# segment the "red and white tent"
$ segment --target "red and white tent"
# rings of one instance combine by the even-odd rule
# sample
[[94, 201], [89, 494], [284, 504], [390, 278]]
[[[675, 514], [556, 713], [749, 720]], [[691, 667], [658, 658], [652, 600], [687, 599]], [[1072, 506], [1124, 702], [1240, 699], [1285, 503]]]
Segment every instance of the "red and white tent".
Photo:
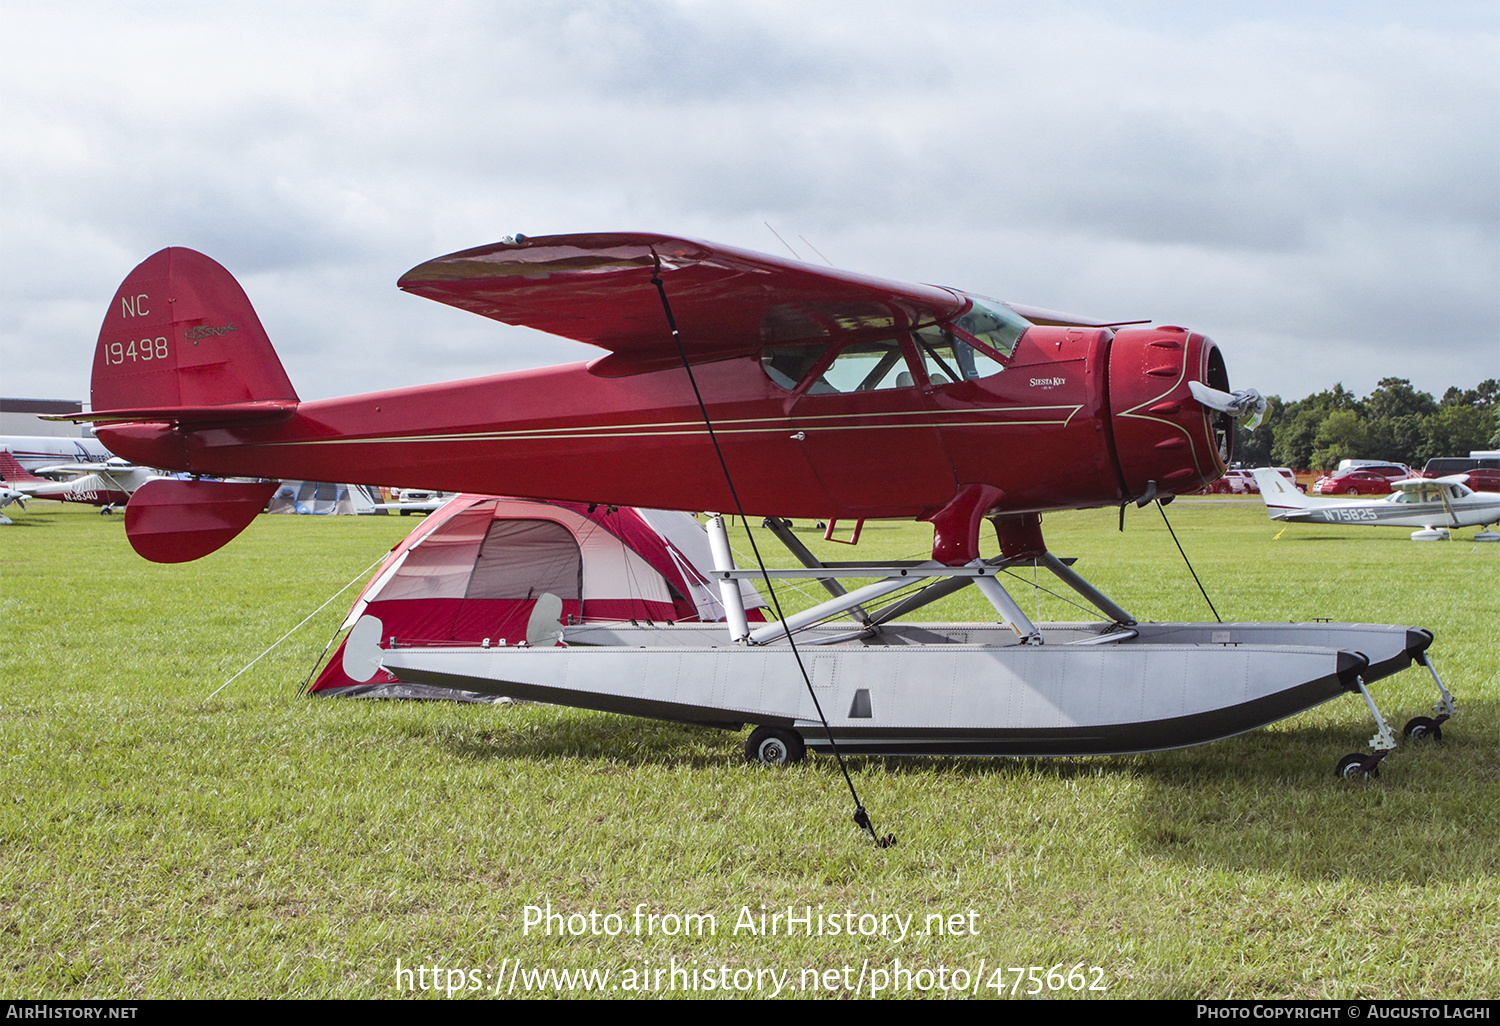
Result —
[[[380, 619], [382, 648], [394, 639], [402, 646], [523, 642], [538, 599], [547, 594], [561, 600], [563, 624], [590, 621], [710, 622], [724, 619], [717, 587], [707, 579], [713, 560], [704, 528], [687, 513], [461, 494], [427, 517], [388, 557], [354, 604], [342, 627], [348, 630], [366, 614]], [[368, 680], [356, 680], [345, 670], [342, 644], [308, 691], [320, 694], [401, 695], [443, 691], [398, 685], [383, 670]], [[765, 608], [759, 593], [746, 581], [741, 587], [747, 611]]]

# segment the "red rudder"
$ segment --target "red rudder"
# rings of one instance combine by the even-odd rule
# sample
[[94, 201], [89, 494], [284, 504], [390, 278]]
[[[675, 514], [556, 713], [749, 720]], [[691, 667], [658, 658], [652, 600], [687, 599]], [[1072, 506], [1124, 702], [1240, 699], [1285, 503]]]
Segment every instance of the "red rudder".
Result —
[[245, 292], [223, 266], [200, 253], [186, 248], [167, 248], [144, 260], [121, 284], [103, 321], [93, 364], [91, 396], [93, 411], [203, 411], [218, 407], [240, 407], [248, 403], [296, 403], [297, 396]]

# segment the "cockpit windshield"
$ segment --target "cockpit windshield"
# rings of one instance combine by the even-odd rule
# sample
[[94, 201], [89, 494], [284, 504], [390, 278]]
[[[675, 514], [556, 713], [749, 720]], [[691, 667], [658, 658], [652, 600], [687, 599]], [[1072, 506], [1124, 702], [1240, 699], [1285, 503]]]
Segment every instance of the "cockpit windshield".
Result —
[[1004, 371], [1004, 365], [988, 353], [963, 341], [953, 332], [942, 326], [928, 326], [913, 333], [929, 380], [934, 386], [984, 377]]
[[1003, 357], [1010, 358], [1021, 335], [1032, 324], [1024, 318], [1000, 304], [969, 296], [973, 305], [967, 312], [952, 322], [953, 327], [991, 348]]

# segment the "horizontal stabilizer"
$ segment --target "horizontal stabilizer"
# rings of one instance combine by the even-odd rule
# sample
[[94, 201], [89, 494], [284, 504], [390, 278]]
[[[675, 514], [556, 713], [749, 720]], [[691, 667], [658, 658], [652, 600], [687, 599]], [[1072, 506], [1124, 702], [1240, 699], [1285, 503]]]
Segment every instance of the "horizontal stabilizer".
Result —
[[76, 414], [43, 416], [47, 420], [102, 423], [147, 422], [164, 422], [198, 425], [235, 423], [249, 421], [263, 422], [287, 419], [296, 411], [298, 400], [259, 400], [208, 406], [178, 406], [125, 409], [95, 410]]
[[147, 482], [135, 491], [126, 507], [125, 528], [132, 547], [144, 558], [159, 563], [177, 563], [195, 560], [215, 551], [238, 535], [261, 511], [279, 486], [279, 482], [232, 482], [197, 480], [158, 479]]

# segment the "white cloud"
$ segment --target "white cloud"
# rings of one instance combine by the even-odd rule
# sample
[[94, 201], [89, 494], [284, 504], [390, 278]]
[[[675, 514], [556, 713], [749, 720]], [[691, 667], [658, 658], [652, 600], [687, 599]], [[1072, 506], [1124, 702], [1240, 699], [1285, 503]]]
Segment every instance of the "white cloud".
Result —
[[241, 276], [304, 396], [323, 396], [578, 358], [578, 349], [397, 294], [395, 277], [423, 259], [511, 234], [630, 229], [675, 232], [779, 252], [765, 220], [803, 252], [802, 235], [839, 266], [897, 278], [934, 281], [1083, 313], [1150, 316], [1210, 331], [1226, 350], [1235, 380], [1294, 397], [1341, 382], [1361, 393], [1388, 375], [1433, 392], [1500, 374], [1500, 91], [1495, 27], [1481, 5], [991, 4], [473, 3], [224, 6], [127, 3], [85, 8], [9, 1], [0, 42], [0, 213], [0, 341], [6, 394], [85, 395], [91, 347], [105, 300], [133, 264], [168, 243], [203, 249]]

